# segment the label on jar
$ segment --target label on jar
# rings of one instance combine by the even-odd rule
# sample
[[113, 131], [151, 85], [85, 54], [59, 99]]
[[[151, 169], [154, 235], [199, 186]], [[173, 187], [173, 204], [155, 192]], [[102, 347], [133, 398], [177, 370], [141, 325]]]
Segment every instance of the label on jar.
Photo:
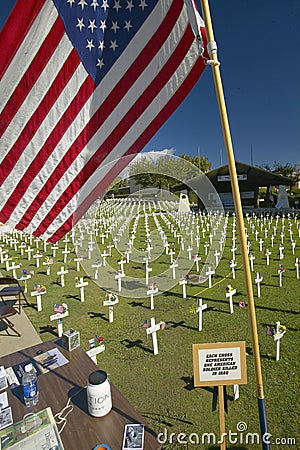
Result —
[[111, 397], [109, 385], [108, 384], [108, 389], [103, 389], [103, 387], [99, 389], [99, 387], [94, 387], [88, 386], [87, 390], [88, 408], [90, 414], [97, 417], [103, 416], [107, 414], [111, 410], [112, 406], [112, 402]]

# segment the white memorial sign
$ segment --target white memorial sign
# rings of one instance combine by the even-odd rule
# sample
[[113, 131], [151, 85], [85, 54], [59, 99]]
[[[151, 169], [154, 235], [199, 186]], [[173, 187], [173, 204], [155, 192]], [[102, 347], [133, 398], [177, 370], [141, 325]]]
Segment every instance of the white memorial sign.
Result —
[[247, 384], [246, 359], [246, 349], [244, 340], [237, 342], [214, 343], [206, 344], [193, 344], [194, 386], [213, 386], [224, 385]]

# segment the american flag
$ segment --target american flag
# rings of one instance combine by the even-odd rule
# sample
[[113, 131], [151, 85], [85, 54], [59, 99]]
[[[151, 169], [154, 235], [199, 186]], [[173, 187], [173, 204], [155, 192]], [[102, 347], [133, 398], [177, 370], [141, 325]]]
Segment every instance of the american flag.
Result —
[[18, 0], [0, 35], [0, 222], [54, 243], [67, 233], [96, 199], [103, 194], [112, 181], [145, 145], [184, 99], [199, 78], [205, 67], [202, 56], [205, 31], [203, 22], [191, 0]]

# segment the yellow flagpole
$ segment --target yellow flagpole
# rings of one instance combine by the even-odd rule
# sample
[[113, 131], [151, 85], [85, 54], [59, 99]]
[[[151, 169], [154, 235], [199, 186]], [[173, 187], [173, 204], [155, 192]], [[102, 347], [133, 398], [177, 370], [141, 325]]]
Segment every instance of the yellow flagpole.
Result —
[[226, 150], [234, 204], [239, 233], [244, 276], [247, 295], [247, 300], [250, 319], [250, 325], [255, 369], [260, 427], [262, 442], [262, 449], [269, 450], [265, 407], [259, 345], [258, 339], [254, 297], [253, 292], [252, 281], [249, 263], [248, 254], [240, 192], [239, 189], [233, 148], [223, 89], [219, 64], [217, 56], [217, 47], [215, 42], [208, 0], [200, 0], [206, 31], [208, 44], [207, 48], [210, 58], [219, 110]]

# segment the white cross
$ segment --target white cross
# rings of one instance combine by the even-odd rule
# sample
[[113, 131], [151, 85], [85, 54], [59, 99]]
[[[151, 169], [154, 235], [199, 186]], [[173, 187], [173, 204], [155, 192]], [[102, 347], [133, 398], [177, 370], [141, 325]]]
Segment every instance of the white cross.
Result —
[[253, 263], [255, 259], [255, 258], [254, 254], [250, 254], [249, 258], [250, 260], [250, 264], [251, 270], [253, 273], [254, 269]]
[[91, 260], [92, 256], [92, 251], [93, 253], [94, 248], [90, 243], [87, 249], [88, 253], [88, 260]]
[[99, 268], [103, 267], [102, 266], [102, 264], [100, 263], [96, 264], [92, 264], [92, 266], [91, 266], [94, 270], [95, 268], [94, 275], [94, 279], [97, 280], [98, 278]]
[[61, 270], [57, 272], [57, 276], [58, 274], [61, 278], [61, 285], [63, 288], [65, 284], [64, 275], [70, 272], [68, 270], [63, 267], [65, 266], [61, 266]]
[[90, 349], [91, 350], [86, 351], [86, 353], [92, 360], [96, 365], [97, 363], [97, 355], [105, 351], [105, 345], [103, 344], [100, 345], [95, 347]]
[[276, 324], [275, 332], [273, 338], [276, 343], [276, 361], [278, 361], [280, 357], [280, 341], [286, 331], [284, 330], [280, 330], [280, 323], [279, 320]]
[[31, 255], [33, 252], [33, 250], [29, 245], [25, 251], [28, 255], [28, 261], [32, 260], [31, 259]]
[[81, 244], [77, 241], [75, 242], [74, 243], [74, 250], [75, 254], [78, 254], [78, 248], [80, 245]]
[[169, 252], [170, 258], [170, 263], [173, 264], [174, 260], [173, 256], [174, 256], [176, 252], [175, 251], [172, 247]]
[[69, 251], [66, 247], [65, 250], [62, 251], [63, 256], [64, 254], [64, 258], [63, 262], [66, 264], [67, 263], [67, 259], [69, 252], [70, 254], [70, 249]]
[[16, 268], [17, 269], [18, 269], [22, 266], [19, 264], [17, 264], [13, 261], [11, 265], [12, 266], [7, 265], [7, 271], [13, 270], [12, 271], [14, 279], [15, 278], [17, 278]]
[[46, 266], [46, 272], [47, 276], [50, 276], [50, 267], [53, 263], [53, 259], [51, 258], [47, 258], [47, 260], [43, 262], [43, 265]]
[[74, 260], [76, 263], [76, 269], [78, 273], [80, 270], [80, 263], [83, 259], [83, 257], [79, 256], [76, 257], [78, 258], [74, 258]]
[[127, 264], [128, 263], [130, 262], [130, 253], [132, 252], [131, 249], [127, 249], [124, 253], [124, 256]]
[[53, 315], [50, 316], [50, 320], [52, 321], [57, 320], [58, 336], [59, 337], [61, 337], [63, 333], [63, 325], [62, 320], [63, 318], [68, 316], [69, 314], [68, 307], [64, 302], [62, 305], [65, 309], [66, 310], [62, 313], [57, 313]]
[[237, 400], [239, 397], [239, 386], [238, 384], [234, 384], [233, 386], [234, 400]]
[[47, 251], [47, 245], [50, 244], [46, 241], [43, 241], [43, 247], [45, 254]]
[[75, 287], [80, 289], [80, 292], [81, 302], [84, 302], [85, 298], [84, 287], [88, 285], [88, 284], [87, 280], [85, 283], [83, 277], [80, 277], [78, 282], [75, 285]]
[[208, 267], [208, 271], [204, 274], [207, 276], [208, 276], [209, 286], [210, 289], [212, 286], [212, 275], [216, 274], [215, 273], [215, 271], [210, 268], [212, 267]]
[[167, 255], [169, 254], [169, 250], [170, 244], [166, 241], [164, 244], [165, 247], [165, 251]]
[[295, 261], [296, 273], [296, 278], [299, 279], [299, 260], [297, 257]]
[[274, 241], [275, 237], [272, 233], [271, 238], [271, 246], [274, 247]]
[[261, 252], [262, 250], [262, 248], [264, 241], [262, 238], [259, 240], [259, 248]]
[[183, 290], [183, 299], [186, 299], [186, 288], [187, 282], [188, 282], [186, 278], [182, 279], [184, 280], [179, 281], [179, 285], [181, 285]]
[[24, 250], [26, 246], [26, 244], [27, 243], [23, 242], [19, 245], [20, 252], [22, 257], [24, 254]]
[[160, 322], [157, 324], [155, 324], [155, 318], [151, 318], [150, 321], [150, 327], [146, 328], [146, 333], [147, 335], [151, 334], [152, 335], [152, 339], [153, 345], [154, 355], [157, 355], [158, 353], [157, 333], [157, 332], [162, 328], [160, 327], [165, 325], [165, 323], [164, 322]]
[[208, 249], [210, 244], [209, 243], [205, 243], [204, 245], [205, 251], [205, 255], [206, 257], [208, 253]]
[[237, 246], [236, 248], [234, 244], [233, 247], [231, 249], [232, 255], [232, 259], [235, 260], [235, 253], [237, 249]]
[[172, 269], [172, 275], [173, 279], [176, 279], [176, 267], [178, 267], [178, 265], [177, 261], [175, 261], [170, 265], [170, 269]]
[[32, 275], [28, 274], [27, 275], [23, 273], [21, 277], [17, 278], [21, 281], [24, 281], [24, 293], [26, 294], [28, 290], [27, 285], [27, 280], [31, 278], [31, 276]]
[[146, 285], [150, 284], [149, 283], [149, 274], [152, 270], [152, 268], [150, 268], [147, 264], [145, 268], [146, 276], [145, 282], [146, 280]]
[[117, 275], [116, 273], [115, 278], [118, 282], [118, 292], [121, 292], [121, 282], [123, 277], [124, 279], [125, 275], [119, 272], [117, 272]]
[[284, 255], [283, 253], [284, 247], [285, 246], [281, 245], [279, 247], [279, 256], [280, 260], [284, 259]]
[[118, 296], [114, 294], [110, 293], [108, 295], [108, 300], [104, 301], [103, 304], [104, 306], [108, 306], [109, 310], [109, 322], [112, 323], [113, 321], [113, 306], [117, 304], [119, 301]]
[[0, 248], [0, 257], [1, 263], [2, 265], [5, 261], [5, 259], [7, 255], [7, 250], [2, 250], [4, 249]]
[[235, 268], [237, 265], [234, 260], [231, 260], [229, 265], [232, 271], [232, 275], [233, 279], [237, 278], [235, 276]]
[[220, 252], [217, 251], [217, 249], [214, 253], [215, 258], [216, 266], [218, 266], [219, 260]]
[[108, 254], [105, 250], [101, 255], [103, 259], [103, 267], [107, 266], [106, 265], [106, 259], [109, 255], [109, 252]]
[[107, 245], [107, 247], [109, 250], [109, 254], [106, 256], [110, 256], [111, 258], [112, 254], [112, 249], [114, 246], [114, 244], [110, 243]]
[[154, 287], [154, 286], [152, 283], [149, 287], [149, 289], [147, 291], [147, 295], [150, 295], [150, 309], [153, 310], [154, 308], [154, 295], [158, 293], [158, 287]]
[[296, 241], [292, 240], [291, 244], [292, 246], [292, 253], [294, 256], [295, 253]]
[[43, 256], [42, 254], [38, 253], [36, 254], [34, 254], [33, 257], [34, 258], [36, 259], [36, 267], [39, 268], [40, 266], [40, 258], [44, 257]]
[[197, 255], [194, 256], [194, 261], [196, 265], [196, 271], [199, 272], [199, 261], [201, 261], [201, 257]]
[[230, 306], [230, 312], [232, 315], [234, 311], [233, 306], [233, 298], [232, 298], [236, 293], [236, 289], [233, 289], [228, 292], [226, 292], [226, 297], [229, 298]]
[[261, 273], [257, 272], [255, 280], [256, 285], [257, 284], [258, 297], [259, 299], [261, 295], [259, 294], [261, 294], [260, 289], [260, 284], [263, 280], [263, 277], [259, 274]]
[[202, 302], [203, 302], [202, 298], [199, 298], [198, 301], [198, 306], [196, 310], [196, 313], [198, 313], [198, 330], [201, 331], [202, 331], [202, 320], [203, 312], [206, 308], [207, 310], [207, 304], [203, 304]]
[[265, 253], [266, 257], [266, 263], [268, 267], [270, 263], [270, 259], [271, 251], [270, 253], [269, 249], [266, 249]]
[[124, 264], [126, 264], [126, 260], [123, 259], [123, 260], [118, 261], [118, 264], [121, 268], [121, 272], [124, 276], [125, 273], [124, 272]]
[[280, 269], [278, 269], [279, 279], [279, 286], [282, 287], [282, 277], [283, 271]]
[[33, 297], [35, 296], [37, 300], [37, 309], [39, 312], [42, 311], [42, 299], [41, 301], [42, 297], [41, 296], [47, 292], [45, 291], [39, 291], [41, 292], [36, 291], [32, 291], [31, 294], [32, 298]]
[[192, 247], [190, 246], [188, 246], [187, 249], [188, 255], [188, 259], [191, 260], [192, 251]]
[[58, 244], [53, 244], [55, 245], [51, 246], [52, 254], [53, 258], [57, 257], [56, 256], [56, 252], [58, 249]]

